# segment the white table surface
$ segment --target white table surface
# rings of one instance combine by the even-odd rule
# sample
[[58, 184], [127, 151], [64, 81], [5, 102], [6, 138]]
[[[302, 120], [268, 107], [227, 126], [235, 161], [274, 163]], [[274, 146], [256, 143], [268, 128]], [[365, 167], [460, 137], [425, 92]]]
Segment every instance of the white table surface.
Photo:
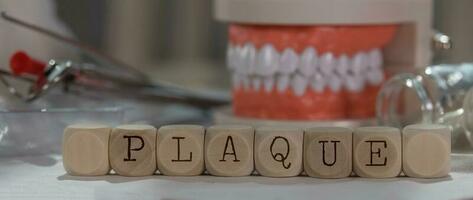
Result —
[[173, 177], [157, 175], [153, 176], [133, 178], [113, 175], [94, 177], [77, 177], [66, 175], [60, 157], [56, 156], [22, 157], [0, 159], [0, 199], [91, 199], [137, 199], [141, 200], [152, 199], [315, 199], [417, 199], [473, 199], [473, 155], [452, 155], [452, 164], [453, 170], [448, 177], [440, 179], [416, 179], [404, 177], [389, 179], [368, 179], [356, 177], [330, 180], [305, 177], [283, 178], [270, 178], [257, 176], [233, 178], [229, 177], [198, 176], [194, 177]]

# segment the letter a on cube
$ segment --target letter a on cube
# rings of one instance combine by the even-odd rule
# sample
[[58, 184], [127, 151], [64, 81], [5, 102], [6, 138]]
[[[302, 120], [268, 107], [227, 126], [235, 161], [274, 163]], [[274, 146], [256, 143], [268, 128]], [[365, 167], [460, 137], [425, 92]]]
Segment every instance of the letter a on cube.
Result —
[[208, 172], [213, 175], [220, 176], [246, 176], [251, 174], [254, 168], [253, 150], [254, 136], [254, 130], [251, 126], [231, 125], [218, 125], [207, 128], [205, 138], [205, 164]]

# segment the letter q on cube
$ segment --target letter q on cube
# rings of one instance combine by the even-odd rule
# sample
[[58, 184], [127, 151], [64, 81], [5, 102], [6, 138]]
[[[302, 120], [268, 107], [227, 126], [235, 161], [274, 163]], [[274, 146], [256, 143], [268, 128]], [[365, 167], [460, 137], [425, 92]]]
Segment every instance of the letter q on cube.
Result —
[[259, 174], [263, 176], [276, 177], [286, 177], [297, 176], [302, 172], [303, 142], [303, 131], [298, 128], [288, 127], [273, 127], [268, 126], [257, 128], [255, 132], [254, 156], [255, 162], [255, 167]]

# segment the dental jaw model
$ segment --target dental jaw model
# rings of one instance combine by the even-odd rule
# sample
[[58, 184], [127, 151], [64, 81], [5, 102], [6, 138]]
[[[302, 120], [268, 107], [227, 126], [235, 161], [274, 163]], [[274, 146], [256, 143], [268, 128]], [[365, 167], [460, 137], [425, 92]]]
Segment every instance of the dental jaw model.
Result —
[[227, 65], [232, 73], [233, 97], [233, 114], [238, 117], [277, 120], [321, 121], [352, 120], [364, 120], [374, 117], [376, 96], [379, 88], [391, 71], [400, 71], [417, 66], [426, 66], [430, 59], [430, 12], [431, 1], [427, 0], [412, 1], [374, 0], [353, 1], [347, 0], [328, 1], [324, 0], [301, 0], [297, 1], [279, 0], [266, 1], [260, 0], [216, 0], [216, 18], [229, 23], [229, 41], [227, 53]]
[[230, 46], [228, 50], [228, 65], [232, 71], [233, 77], [234, 110], [236, 114], [242, 116], [278, 119], [319, 120], [342, 119], [348, 117], [356, 118], [374, 116], [374, 102], [377, 89], [384, 79], [381, 48], [385, 46], [392, 38], [396, 29], [396, 25], [357, 27], [339, 26], [258, 26], [230, 25]]

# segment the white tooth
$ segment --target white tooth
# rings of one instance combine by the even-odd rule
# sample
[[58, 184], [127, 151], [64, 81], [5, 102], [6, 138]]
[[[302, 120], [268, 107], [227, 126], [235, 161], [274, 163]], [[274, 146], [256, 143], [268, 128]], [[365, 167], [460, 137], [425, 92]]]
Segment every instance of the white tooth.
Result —
[[296, 69], [299, 61], [299, 57], [298, 56], [294, 50], [290, 48], [286, 49], [285, 49], [281, 55], [279, 63], [279, 72], [285, 74], [289, 74], [293, 73]]
[[271, 92], [273, 89], [274, 81], [273, 76], [267, 76], [269, 77], [265, 77], [263, 80], [264, 88], [267, 93]]
[[249, 82], [251, 82], [248, 76], [249, 75], [242, 75], [240, 76], [243, 87], [245, 90], [249, 90], [250, 88], [251, 83]]
[[234, 89], [238, 89], [240, 88], [241, 80], [240, 75], [236, 73], [233, 73], [232, 76], [232, 85]]
[[334, 54], [329, 52], [324, 54], [319, 58], [319, 62], [318, 67], [321, 73], [325, 75], [329, 75], [333, 74], [334, 69], [336, 65], [336, 60], [334, 55], [332, 55]]
[[329, 86], [332, 91], [337, 92], [341, 89], [342, 83], [342, 79], [337, 75], [333, 74], [333, 75], [327, 77], [328, 86]]
[[369, 52], [368, 57], [368, 67], [371, 69], [380, 69], [382, 67], [383, 63], [382, 53], [380, 49], [373, 49], [373, 50]]
[[252, 85], [254, 90], [257, 91], [261, 88], [262, 81], [261, 78], [257, 77], [253, 77], [255, 78], [252, 78]]
[[288, 88], [290, 81], [290, 76], [288, 75], [280, 75], [279, 77], [278, 75], [277, 82], [277, 88], [278, 92], [283, 92]]
[[384, 75], [382, 71], [383, 70], [377, 69], [370, 69], [372, 70], [368, 70], [366, 76], [366, 80], [372, 85], [376, 85], [380, 84], [383, 80], [384, 79]]
[[305, 49], [300, 58], [298, 69], [301, 73], [303, 75], [307, 77], [309, 77], [313, 75], [316, 70], [317, 62], [317, 53], [315, 49], [311, 47]]
[[243, 48], [239, 46], [235, 46], [237, 47], [234, 47], [234, 63], [235, 71], [239, 74], [247, 74], [246, 64], [245, 66], [244, 62], [245, 63], [244, 59], [245, 61], [246, 54]]
[[303, 76], [299, 74], [295, 74], [292, 78], [291, 83], [292, 89], [295, 95], [297, 96], [301, 96], [304, 94], [308, 84], [308, 79]]
[[358, 92], [362, 90], [364, 86], [364, 81], [362, 76], [354, 75], [348, 75], [343, 78], [344, 83], [345, 86], [349, 91], [354, 92]]
[[227, 68], [231, 70], [235, 69], [235, 50], [233, 46], [233, 45], [230, 44], [227, 48], [226, 57]]
[[343, 54], [338, 58], [337, 65], [335, 68], [335, 70], [337, 73], [339, 75], [343, 77], [344, 76], [348, 73], [349, 69], [351, 66], [351, 61], [348, 57], [347, 55]]
[[251, 74], [253, 70], [255, 63], [256, 51], [254, 47], [251, 43], [246, 43], [243, 47], [239, 47], [235, 48], [236, 55], [237, 55], [235, 59], [235, 68], [238, 73], [243, 74]]
[[247, 70], [247, 74], [253, 74], [255, 69], [256, 57], [256, 50], [252, 43], [246, 43], [244, 46], [242, 51], [243, 51], [245, 56], [243, 62], [244, 60], [245, 69]]
[[364, 73], [368, 63], [368, 58], [366, 54], [362, 52], [358, 52], [360, 53], [356, 53], [353, 57], [351, 70], [354, 75], [360, 75]]
[[255, 73], [258, 75], [265, 76], [274, 75], [278, 68], [279, 60], [279, 55], [272, 45], [268, 44], [265, 44], [260, 50], [257, 54], [256, 63]]
[[326, 82], [322, 76], [322, 75], [317, 73], [312, 76], [310, 80], [311, 87], [314, 91], [319, 92], [323, 92], [324, 88], [325, 88]]

